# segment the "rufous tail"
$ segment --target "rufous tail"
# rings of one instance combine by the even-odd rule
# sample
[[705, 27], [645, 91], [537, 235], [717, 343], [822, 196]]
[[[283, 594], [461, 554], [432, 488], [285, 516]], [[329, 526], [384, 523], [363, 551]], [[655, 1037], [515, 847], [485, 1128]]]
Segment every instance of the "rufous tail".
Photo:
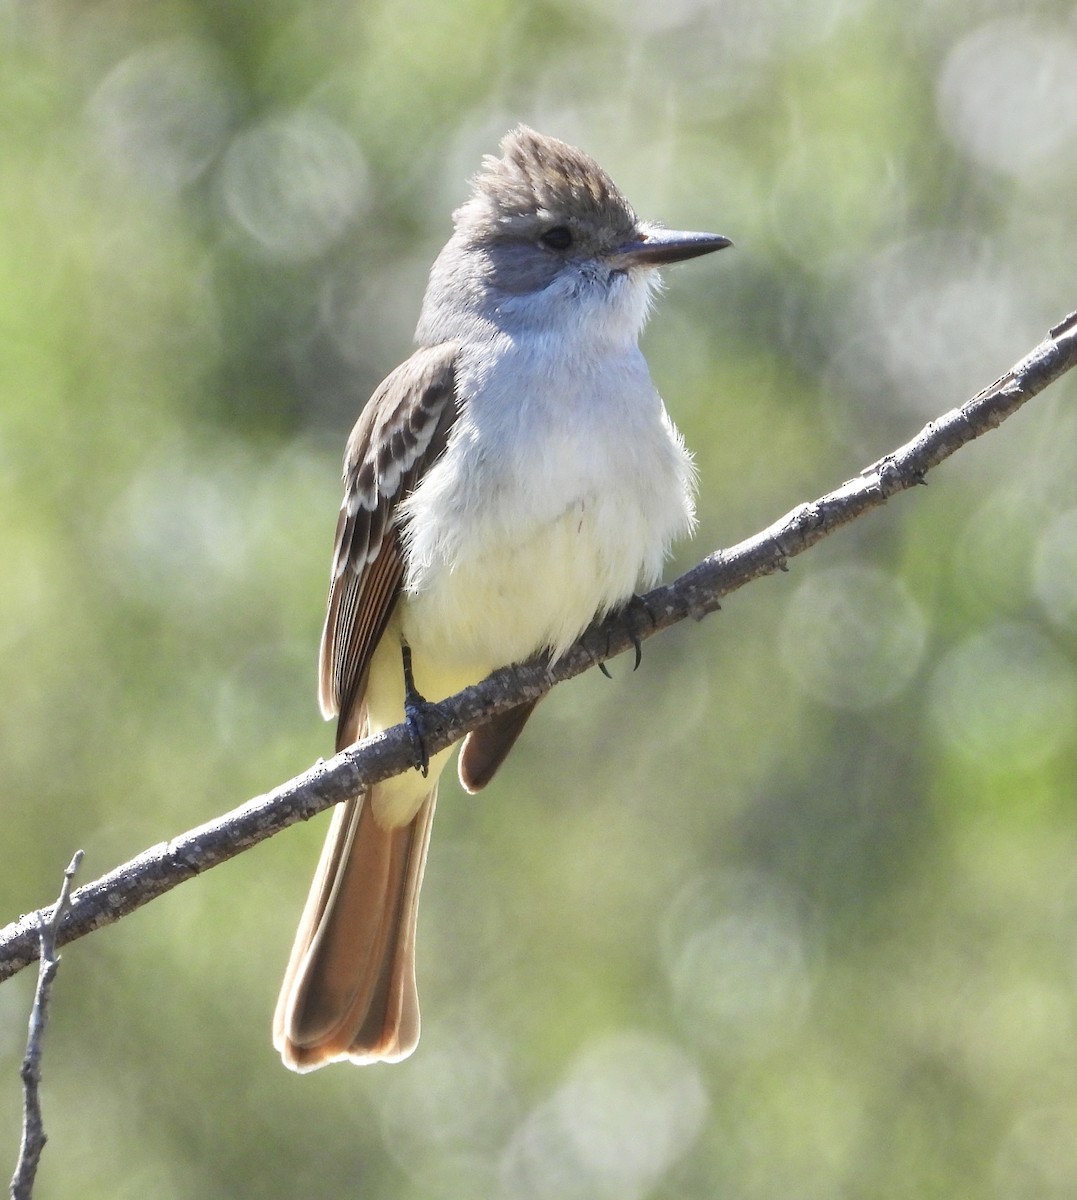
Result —
[[359, 1064], [405, 1059], [414, 1049], [419, 1039], [420, 1018], [415, 978], [415, 946], [418, 903], [437, 794], [436, 783], [409, 824], [386, 829], [376, 821], [370, 795], [339, 805], [334, 817], [297, 933], [274, 1016], [274, 1044], [288, 1067], [301, 1073], [344, 1058]]

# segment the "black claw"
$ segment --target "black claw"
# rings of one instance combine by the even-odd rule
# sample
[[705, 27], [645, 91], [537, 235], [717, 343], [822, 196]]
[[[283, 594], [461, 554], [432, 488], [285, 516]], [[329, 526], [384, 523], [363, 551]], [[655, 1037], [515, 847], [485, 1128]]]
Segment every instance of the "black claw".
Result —
[[608, 679], [612, 679], [612, 675], [608, 669], [605, 662], [599, 662], [597, 665], [601, 673]]
[[633, 671], [638, 670], [642, 660], [642, 643], [632, 630], [630, 636], [634, 649], [634, 656]]
[[426, 742], [426, 732], [429, 726], [432, 706], [418, 691], [414, 681], [410, 646], [405, 643], [402, 646], [402, 653], [405, 689], [404, 709], [405, 721], [413, 745], [414, 757], [414, 765], [424, 778], [429, 774], [429, 754]]
[[638, 624], [638, 614], [642, 613], [654, 628], [657, 624], [657, 619], [640, 595], [634, 594], [627, 602], [619, 615], [634, 649], [634, 658], [633, 671], [638, 670], [642, 660], [642, 641], [637, 632]]

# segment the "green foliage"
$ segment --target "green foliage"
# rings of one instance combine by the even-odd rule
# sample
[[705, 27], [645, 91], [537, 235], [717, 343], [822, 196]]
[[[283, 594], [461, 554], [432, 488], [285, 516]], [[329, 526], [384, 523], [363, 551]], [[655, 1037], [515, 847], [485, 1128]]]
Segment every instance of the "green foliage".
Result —
[[[345, 436], [365, 396], [407, 352], [426, 272], [480, 158], [519, 119], [594, 152], [645, 215], [733, 236], [736, 250], [672, 271], [645, 344], [657, 380], [701, 468], [701, 530], [674, 566], [760, 529], [794, 504], [836, 484], [996, 377], [1077, 301], [1077, 40], [1066, 4], [890, 7], [878, 0], [743, 4], [390, 0], [361, 4], [0, 4], [5, 142], [0, 184], [0, 741], [4, 920], [51, 900], [74, 847], [85, 846], [84, 879], [297, 773], [332, 746], [314, 706], [314, 666]], [[47, 1047], [41, 1196], [497, 1198], [1059, 1198], [1077, 1193], [1077, 933], [1077, 426], [1068, 379], [918, 490], [732, 599], [719, 616], [649, 643], [640, 672], [581, 679], [548, 699], [494, 787], [473, 799], [444, 784], [420, 923], [424, 1041], [402, 1066], [288, 1075], [269, 1048], [268, 1019], [323, 828], [294, 830], [64, 952]], [[0, 987], [0, 1145], [17, 1147], [20, 1061], [30, 975]]]

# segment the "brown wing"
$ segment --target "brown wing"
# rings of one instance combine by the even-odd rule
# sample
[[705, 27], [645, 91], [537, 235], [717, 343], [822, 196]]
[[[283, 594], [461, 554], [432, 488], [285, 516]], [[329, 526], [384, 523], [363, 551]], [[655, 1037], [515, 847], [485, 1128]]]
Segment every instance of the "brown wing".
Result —
[[344, 461], [345, 490], [337, 527], [327, 613], [321, 642], [319, 695], [322, 712], [327, 718], [339, 713], [337, 748], [350, 743], [356, 736], [370, 658], [383, 634], [398, 597], [403, 574], [403, 561], [399, 531], [394, 524], [395, 507], [411, 492], [445, 448], [456, 414], [455, 375], [455, 343], [420, 349], [385, 379], [366, 405], [349, 438]]

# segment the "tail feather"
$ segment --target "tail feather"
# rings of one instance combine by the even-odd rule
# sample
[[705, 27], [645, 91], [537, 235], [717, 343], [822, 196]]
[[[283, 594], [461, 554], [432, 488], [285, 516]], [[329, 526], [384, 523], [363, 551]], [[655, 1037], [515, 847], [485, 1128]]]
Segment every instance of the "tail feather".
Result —
[[305, 1072], [340, 1058], [359, 1063], [400, 1060], [412, 1052], [418, 1040], [420, 1023], [414, 961], [417, 909], [436, 798], [436, 785], [408, 824], [386, 829], [375, 820], [369, 796], [343, 804], [336, 812], [299, 927], [274, 1017], [274, 1042], [287, 1066]]
[[526, 702], [510, 709], [486, 724], [470, 732], [464, 740], [458, 763], [459, 778], [463, 787], [470, 793], [476, 793], [487, 785], [515, 743], [538, 701]]

